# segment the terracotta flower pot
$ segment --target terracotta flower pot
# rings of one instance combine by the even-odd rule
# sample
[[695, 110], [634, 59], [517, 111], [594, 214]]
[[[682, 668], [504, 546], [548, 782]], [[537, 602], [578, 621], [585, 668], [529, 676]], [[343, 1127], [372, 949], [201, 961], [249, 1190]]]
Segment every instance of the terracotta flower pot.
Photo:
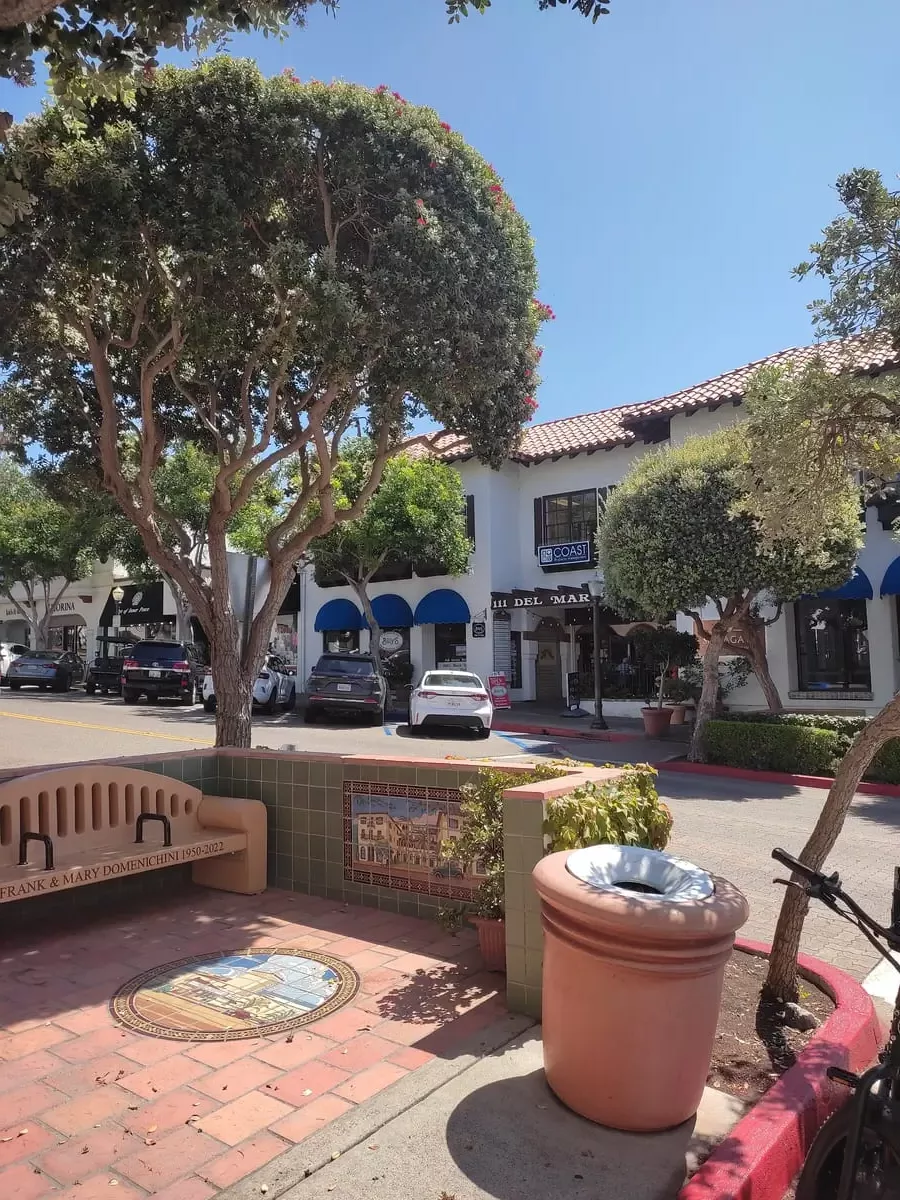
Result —
[[641, 711], [646, 735], [650, 737], [663, 737], [667, 734], [672, 718], [672, 708], [643, 707]]
[[478, 932], [479, 947], [481, 951], [486, 970], [506, 972], [505, 920], [480, 917], [472, 917], [471, 920]]
[[686, 716], [686, 707], [684, 703], [674, 702], [666, 706], [671, 713], [670, 725], [684, 725]]

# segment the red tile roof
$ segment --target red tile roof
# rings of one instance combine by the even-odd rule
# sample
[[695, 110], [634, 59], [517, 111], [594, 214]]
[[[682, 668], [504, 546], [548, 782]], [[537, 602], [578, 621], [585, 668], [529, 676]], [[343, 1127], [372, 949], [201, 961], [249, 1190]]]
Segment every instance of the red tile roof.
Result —
[[[827, 368], [836, 372], [845, 369], [874, 374], [900, 367], [900, 355], [887, 338], [865, 336], [786, 349], [699, 384], [657, 399], [531, 425], [525, 429], [518, 447], [509, 457], [514, 461], [529, 463], [632, 444], [642, 436], [641, 426], [654, 419], [663, 419], [676, 414], [689, 414], [704, 408], [712, 410], [725, 403], [740, 403], [752, 376], [761, 366], [793, 364], [802, 367], [818, 356], [824, 360]], [[467, 440], [455, 434], [444, 434], [435, 442], [434, 451], [443, 461], [458, 461], [471, 456]]]

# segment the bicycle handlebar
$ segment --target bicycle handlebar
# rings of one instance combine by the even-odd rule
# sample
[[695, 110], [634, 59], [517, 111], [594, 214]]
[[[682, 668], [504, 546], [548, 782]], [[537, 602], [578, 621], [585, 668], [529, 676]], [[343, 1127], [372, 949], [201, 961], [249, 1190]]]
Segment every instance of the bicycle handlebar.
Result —
[[772, 852], [771, 857], [793, 872], [806, 879], [808, 883], [819, 883], [825, 881], [827, 877], [807, 866], [784, 850], [776, 847]]

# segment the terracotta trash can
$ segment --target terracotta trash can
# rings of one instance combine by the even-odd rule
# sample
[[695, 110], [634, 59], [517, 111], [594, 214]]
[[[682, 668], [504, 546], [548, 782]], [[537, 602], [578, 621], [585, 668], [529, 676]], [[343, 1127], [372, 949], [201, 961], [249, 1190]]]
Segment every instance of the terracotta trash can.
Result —
[[576, 1112], [599, 1124], [626, 1131], [659, 1131], [681, 1123], [697, 1113], [708, 1073], [722, 993], [725, 966], [732, 951], [735, 932], [748, 919], [748, 902], [733, 885], [675, 857], [642, 848], [605, 845], [551, 854], [537, 864], [532, 875], [541, 900], [544, 941], [543, 970], [543, 1054], [547, 1081], [560, 1100]]

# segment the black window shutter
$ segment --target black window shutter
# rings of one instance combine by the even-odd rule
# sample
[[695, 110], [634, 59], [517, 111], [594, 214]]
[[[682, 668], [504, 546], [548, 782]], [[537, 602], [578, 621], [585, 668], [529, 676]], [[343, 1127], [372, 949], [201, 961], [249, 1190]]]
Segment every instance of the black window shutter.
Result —
[[475, 548], [475, 496], [469, 493], [466, 497], [466, 510], [465, 514], [466, 520], [466, 534]]
[[543, 498], [535, 498], [534, 503], [534, 544], [535, 554], [537, 554], [539, 545], [543, 544], [544, 536], [543, 509]]

